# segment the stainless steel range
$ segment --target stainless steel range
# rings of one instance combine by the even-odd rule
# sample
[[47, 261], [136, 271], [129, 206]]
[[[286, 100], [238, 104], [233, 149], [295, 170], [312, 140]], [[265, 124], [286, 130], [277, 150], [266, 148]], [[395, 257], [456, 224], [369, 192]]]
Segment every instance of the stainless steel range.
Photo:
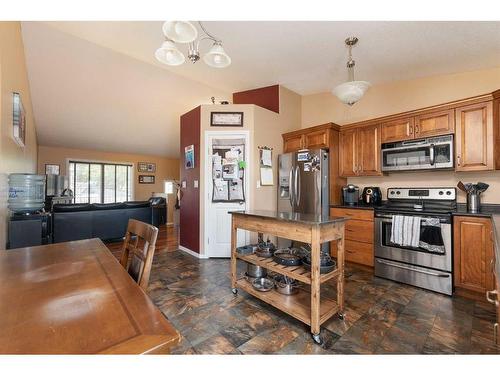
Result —
[[387, 204], [375, 210], [375, 275], [413, 285], [449, 295], [452, 294], [452, 221], [451, 212], [456, 209], [456, 188], [388, 188], [387, 193]]

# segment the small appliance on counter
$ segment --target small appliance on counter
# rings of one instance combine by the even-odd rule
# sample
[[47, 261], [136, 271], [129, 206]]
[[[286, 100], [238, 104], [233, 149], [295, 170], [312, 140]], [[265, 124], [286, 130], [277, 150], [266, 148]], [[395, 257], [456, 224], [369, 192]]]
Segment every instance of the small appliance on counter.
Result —
[[353, 206], [358, 204], [359, 200], [359, 187], [355, 185], [351, 184], [345, 185], [347, 186], [342, 187], [342, 194], [343, 204], [345, 205], [349, 205]]
[[367, 205], [371, 205], [376, 206], [381, 205], [382, 201], [382, 193], [380, 188], [378, 187], [366, 187], [363, 189], [362, 196], [362, 204]]
[[479, 182], [477, 184], [467, 183], [465, 184], [460, 181], [457, 185], [458, 188], [463, 191], [467, 194], [467, 211], [472, 213], [476, 213], [480, 212], [481, 207], [480, 198], [481, 193], [482, 193], [488, 189], [489, 185], [485, 183]]

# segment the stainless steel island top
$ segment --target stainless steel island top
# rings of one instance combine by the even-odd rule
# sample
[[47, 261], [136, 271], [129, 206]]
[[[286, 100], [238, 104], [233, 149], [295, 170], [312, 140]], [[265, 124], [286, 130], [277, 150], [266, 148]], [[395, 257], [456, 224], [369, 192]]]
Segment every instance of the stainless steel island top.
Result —
[[274, 219], [280, 221], [292, 222], [310, 225], [320, 225], [344, 222], [349, 219], [345, 217], [334, 216], [315, 214], [308, 214], [293, 212], [281, 212], [269, 210], [242, 210], [240, 211], [235, 211], [229, 212], [230, 214], [257, 217], [263, 218]]

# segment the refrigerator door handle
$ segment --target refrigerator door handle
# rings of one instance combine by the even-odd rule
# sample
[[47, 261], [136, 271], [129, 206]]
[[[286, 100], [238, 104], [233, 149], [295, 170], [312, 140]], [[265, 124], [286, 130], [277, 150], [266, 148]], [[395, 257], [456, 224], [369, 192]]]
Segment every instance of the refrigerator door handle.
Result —
[[301, 187], [300, 174], [300, 170], [299, 166], [296, 166], [296, 174], [295, 179], [297, 187], [296, 192], [297, 196], [296, 199], [296, 203], [298, 207], [300, 205], [301, 195]]
[[289, 173], [289, 198], [292, 209], [293, 209], [294, 205], [293, 188], [293, 182], [292, 184], [293, 178], [293, 167], [291, 167]]

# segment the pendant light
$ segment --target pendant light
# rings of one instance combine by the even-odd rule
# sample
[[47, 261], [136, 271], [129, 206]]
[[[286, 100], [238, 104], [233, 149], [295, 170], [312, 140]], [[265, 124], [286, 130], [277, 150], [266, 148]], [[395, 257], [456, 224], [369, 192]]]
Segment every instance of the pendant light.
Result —
[[231, 58], [226, 54], [221, 45], [215, 42], [209, 51], [204, 55], [203, 59], [206, 64], [212, 67], [221, 68], [225, 68], [231, 64]]
[[156, 50], [155, 55], [156, 59], [161, 62], [168, 65], [175, 66], [183, 64], [185, 60], [185, 56], [179, 51], [174, 42], [170, 40], [166, 40], [161, 47]]
[[215, 37], [207, 31], [201, 22], [197, 22], [204, 34], [198, 39], [198, 30], [192, 23], [185, 21], [166, 21], [163, 25], [162, 30], [167, 40], [156, 50], [155, 55], [156, 59], [161, 62], [168, 65], [174, 66], [183, 64], [186, 60], [184, 55], [177, 47], [175, 43], [182, 43], [189, 44], [188, 49], [187, 57], [192, 63], [196, 63], [200, 58], [200, 53], [199, 48], [202, 41], [207, 40], [213, 43], [211, 48], [203, 57], [203, 61], [211, 67], [218, 68], [225, 68], [231, 64], [231, 59], [228, 54], [224, 51], [221, 40]]
[[354, 81], [354, 72], [355, 62], [352, 56], [352, 48], [358, 41], [358, 37], [350, 37], [345, 40], [345, 44], [348, 46], [349, 52], [349, 57], [346, 65], [348, 69], [349, 81], [339, 85], [332, 90], [332, 93], [340, 100], [345, 104], [351, 106], [361, 99], [370, 86], [370, 83], [366, 81]]
[[186, 21], [166, 21], [163, 25], [162, 30], [165, 36], [169, 39], [175, 42], [180, 43], [190, 43], [194, 41], [198, 36], [198, 31], [194, 25], [190, 22]]

